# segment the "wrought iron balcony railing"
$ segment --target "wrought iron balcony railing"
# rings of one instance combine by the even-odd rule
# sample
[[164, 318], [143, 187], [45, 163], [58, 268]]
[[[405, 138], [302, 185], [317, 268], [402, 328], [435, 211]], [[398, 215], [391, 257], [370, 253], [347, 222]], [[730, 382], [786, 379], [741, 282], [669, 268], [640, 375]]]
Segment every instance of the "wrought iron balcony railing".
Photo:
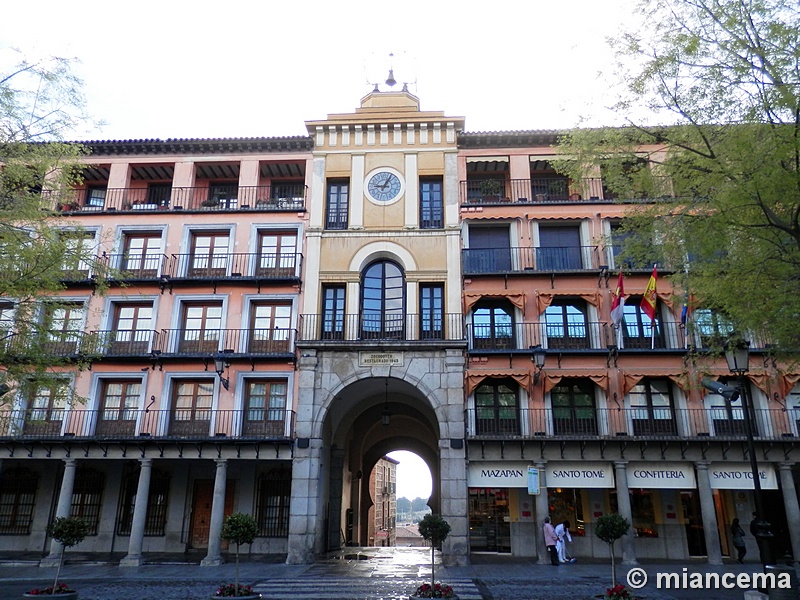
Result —
[[191, 253], [189, 254], [172, 254], [169, 259], [165, 275], [174, 279], [290, 279], [299, 278], [302, 258], [301, 253], [235, 253], [213, 254]]
[[165, 410], [146, 410], [115, 408], [92, 410], [51, 408], [43, 409], [12, 410], [0, 412], [0, 438], [27, 439], [81, 438], [127, 440], [154, 438], [179, 439], [239, 439], [256, 440], [291, 439], [294, 435], [295, 412], [290, 410], [270, 408], [255, 408], [240, 410], [221, 410], [205, 408], [192, 408]]
[[294, 345], [297, 331], [289, 328], [275, 328], [269, 329], [255, 328], [253, 329], [163, 329], [155, 334], [153, 350], [160, 355], [200, 356], [205, 357], [223, 351], [233, 356], [294, 356]]
[[548, 272], [571, 271], [598, 271], [601, 264], [601, 256], [598, 245], [586, 246], [550, 247], [543, 248], [523, 247], [493, 248], [468, 248], [462, 250], [462, 270], [465, 275], [496, 274], [531, 271]]
[[331, 342], [344, 341], [368, 344], [378, 341], [409, 341], [424, 342], [461, 341], [466, 339], [462, 313], [452, 313], [406, 314], [399, 312], [372, 315], [368, 313], [358, 314], [329, 313], [300, 315], [299, 341], [312, 341]]
[[[741, 408], [723, 407], [712, 407], [700, 409], [687, 409], [663, 407], [621, 408], [598, 408], [578, 406], [534, 409], [498, 406], [466, 409], [467, 439], [620, 439], [643, 438], [674, 439], [706, 439], [745, 440], [744, 413]], [[758, 440], [798, 440], [800, 435], [800, 410], [768, 409], [755, 409], [753, 413], [754, 437]]]
[[[584, 178], [574, 181], [562, 176], [538, 177], [534, 176], [529, 179], [470, 179], [460, 182], [460, 202], [462, 206], [491, 205], [512, 203], [531, 204], [561, 204], [607, 202], [618, 200], [626, 200], [639, 202], [650, 199], [646, 194], [632, 194], [629, 199], [623, 197], [606, 189], [601, 178]], [[653, 180], [656, 197], [668, 197], [674, 194], [668, 178], [656, 176]]]
[[307, 194], [307, 186], [301, 183], [270, 186], [240, 186], [236, 185], [203, 187], [141, 188], [109, 188], [103, 191], [93, 190], [91, 195], [86, 189], [75, 190], [65, 193], [51, 193], [56, 208], [63, 212], [157, 211], [161, 210], [224, 211], [240, 210], [261, 211], [296, 211], [305, 210]]

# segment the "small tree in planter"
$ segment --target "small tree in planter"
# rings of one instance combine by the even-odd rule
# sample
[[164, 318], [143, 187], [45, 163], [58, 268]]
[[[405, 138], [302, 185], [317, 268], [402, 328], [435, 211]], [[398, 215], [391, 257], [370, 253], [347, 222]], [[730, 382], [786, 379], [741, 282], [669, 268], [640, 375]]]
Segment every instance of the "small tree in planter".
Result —
[[440, 516], [431, 514], [427, 514], [419, 524], [418, 528], [419, 532], [423, 538], [431, 543], [431, 588], [436, 588], [434, 571], [435, 555], [435, 548], [443, 542], [451, 531], [449, 523]]
[[49, 532], [53, 539], [58, 542], [61, 546], [58, 565], [54, 583], [52, 588], [46, 588], [42, 590], [33, 590], [25, 595], [57, 595], [74, 592], [63, 584], [59, 587], [58, 581], [63, 563], [65, 549], [76, 545], [82, 541], [89, 532], [89, 526], [83, 519], [76, 517], [57, 517], [49, 528]]
[[616, 586], [616, 571], [615, 562], [614, 543], [629, 531], [630, 524], [627, 520], [617, 513], [612, 513], [598, 518], [594, 523], [594, 529], [596, 536], [610, 546], [612, 573], [612, 587]]
[[223, 586], [217, 591], [217, 596], [231, 596], [238, 597], [255, 595], [249, 586], [239, 586], [239, 552], [241, 544], [252, 544], [258, 533], [258, 526], [256, 520], [250, 515], [242, 513], [233, 513], [226, 518], [220, 535], [221, 539], [236, 545], [235, 558], [235, 582], [232, 589], [232, 593], [228, 593], [230, 586]]

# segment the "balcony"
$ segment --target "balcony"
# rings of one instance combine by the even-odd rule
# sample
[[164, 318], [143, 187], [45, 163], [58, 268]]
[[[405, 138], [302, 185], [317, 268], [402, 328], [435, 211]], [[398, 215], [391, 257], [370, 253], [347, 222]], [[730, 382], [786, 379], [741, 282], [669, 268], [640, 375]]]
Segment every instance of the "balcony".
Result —
[[535, 248], [525, 247], [491, 248], [468, 248], [462, 250], [462, 267], [464, 275], [481, 275], [534, 272], [552, 273], [557, 272], [598, 271], [602, 262], [598, 245], [590, 246], [558, 247]]
[[218, 189], [206, 187], [173, 187], [165, 193], [159, 189], [157, 195], [147, 188], [108, 188], [104, 197], [88, 196], [88, 190], [73, 190], [66, 194], [52, 194], [55, 207], [63, 213], [105, 213], [117, 211], [150, 212], [167, 210], [210, 211], [304, 211], [307, 197], [307, 185], [299, 183], [290, 185], [282, 184], [271, 186], [226, 186], [225, 193]]
[[35, 360], [36, 356], [61, 357], [68, 359], [85, 359], [96, 353], [101, 344], [96, 332], [90, 332], [67, 330], [49, 332], [34, 331], [25, 333], [13, 332], [0, 339], [0, 353], [4, 354], [7, 359], [25, 363], [29, 361]]
[[155, 333], [153, 351], [162, 357], [174, 356], [206, 358], [219, 351], [226, 351], [228, 358], [245, 357], [268, 357], [293, 358], [296, 333], [294, 329], [283, 328], [257, 329], [165, 329]]
[[198, 280], [291, 280], [299, 279], [302, 257], [300, 253], [284, 253], [280, 254], [270, 253], [255, 253], [203, 254], [194, 253], [190, 254], [171, 254], [164, 275], [174, 281], [179, 279]]
[[145, 439], [177, 439], [288, 440], [294, 437], [295, 412], [287, 410], [270, 408], [237, 410], [194, 409], [154, 410], [114, 409], [100, 410], [38, 409], [0, 411], [0, 439], [86, 439], [140, 440]]
[[[578, 202], [593, 203], [600, 201], [604, 198], [601, 178], [586, 178], [576, 182], [571, 182], [565, 177], [533, 177], [529, 179], [493, 180], [480, 179], [460, 181], [460, 202], [462, 206], [491, 205], [512, 203], [525, 204], [570, 204]], [[487, 181], [496, 181], [498, 185], [486, 185]]]
[[360, 314], [330, 314], [300, 314], [299, 341], [328, 343], [332, 345], [346, 341], [350, 345], [357, 343], [368, 345], [378, 342], [406, 342], [411, 341], [439, 345], [444, 341], [463, 341], [465, 332], [462, 313], [428, 314], [404, 314], [377, 316], [373, 317]]
[[[742, 416], [718, 408], [698, 409], [671, 409], [667, 407], [610, 409], [585, 407], [531, 408], [486, 407], [466, 410], [467, 438], [478, 440], [486, 439], [509, 440], [576, 439], [580, 440], [603, 439], [664, 439], [726, 440], [746, 441]], [[779, 409], [754, 409], [754, 436], [756, 440], [769, 441], [781, 440], [800, 441], [800, 410], [786, 411]]]

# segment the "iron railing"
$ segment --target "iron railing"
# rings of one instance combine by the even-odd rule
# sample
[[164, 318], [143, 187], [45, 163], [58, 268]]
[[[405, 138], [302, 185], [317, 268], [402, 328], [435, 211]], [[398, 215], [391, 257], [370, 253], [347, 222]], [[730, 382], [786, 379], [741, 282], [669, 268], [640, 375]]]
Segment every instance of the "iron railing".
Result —
[[294, 435], [295, 412], [290, 410], [270, 408], [260, 408], [233, 410], [222, 410], [206, 408], [193, 408], [165, 410], [148, 410], [114, 408], [95, 410], [71, 409], [37, 409], [15, 410], [0, 412], [0, 438], [31, 439], [49, 438], [136, 439], [157, 438], [190, 439], [291, 439]]
[[532, 177], [528, 179], [470, 179], [460, 181], [460, 202], [462, 206], [491, 205], [512, 203], [533, 204], [555, 204], [608, 202], [618, 200], [626, 200], [635, 202], [673, 196], [674, 192], [668, 178], [657, 176], [653, 178], [655, 198], [642, 193], [632, 194], [630, 198], [625, 198], [606, 189], [600, 177], [584, 178], [574, 181], [562, 176], [551, 177]]
[[[530, 409], [499, 406], [466, 409], [467, 439], [491, 438], [500, 439], [619, 439], [642, 438], [677, 439], [708, 439], [745, 440], [744, 413], [741, 408], [721, 407], [690, 409], [662, 407], [640, 408], [607, 408], [575, 407]], [[756, 440], [797, 440], [800, 435], [800, 409], [753, 409], [753, 433]]]
[[466, 339], [462, 313], [414, 314], [396, 313], [374, 314], [346, 314], [333, 312], [320, 314], [300, 314], [299, 341], [343, 341], [368, 343], [378, 341], [419, 341], [423, 342], [452, 341], [461, 341]]
[[595, 271], [600, 269], [601, 261], [598, 245], [586, 246], [548, 247], [543, 248], [521, 247], [495, 248], [467, 248], [462, 250], [462, 270], [465, 275], [490, 274], [535, 271], [545, 272], [568, 271]]
[[260, 356], [294, 356], [296, 329], [286, 328], [255, 328], [253, 329], [163, 329], [155, 333], [153, 347], [155, 353], [162, 355], [207, 356], [220, 352], [225, 352], [230, 355]]
[[299, 277], [302, 258], [302, 253], [231, 253], [217, 254], [190, 253], [186, 254], [171, 254], [165, 274], [171, 278], [198, 279], [215, 279], [224, 278], [237, 279], [246, 278], [269, 279], [291, 279]]
[[280, 184], [272, 186], [238, 186], [180, 187], [149, 189], [145, 187], [139, 188], [107, 188], [104, 195], [95, 192], [91, 197], [86, 189], [51, 194], [55, 208], [64, 212], [100, 212], [125, 211], [194, 210], [226, 211], [237, 210], [264, 211], [294, 211], [305, 210], [308, 187], [304, 184]]

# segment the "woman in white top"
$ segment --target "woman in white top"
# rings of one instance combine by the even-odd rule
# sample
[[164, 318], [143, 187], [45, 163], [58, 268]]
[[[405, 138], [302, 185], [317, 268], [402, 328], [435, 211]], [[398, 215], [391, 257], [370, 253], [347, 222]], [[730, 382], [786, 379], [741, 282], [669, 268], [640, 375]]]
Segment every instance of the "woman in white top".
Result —
[[566, 541], [573, 542], [569, 531], [570, 523], [569, 521], [565, 521], [558, 524], [555, 528], [555, 534], [557, 539], [556, 546], [559, 562], [564, 563], [568, 562], [566, 555]]

